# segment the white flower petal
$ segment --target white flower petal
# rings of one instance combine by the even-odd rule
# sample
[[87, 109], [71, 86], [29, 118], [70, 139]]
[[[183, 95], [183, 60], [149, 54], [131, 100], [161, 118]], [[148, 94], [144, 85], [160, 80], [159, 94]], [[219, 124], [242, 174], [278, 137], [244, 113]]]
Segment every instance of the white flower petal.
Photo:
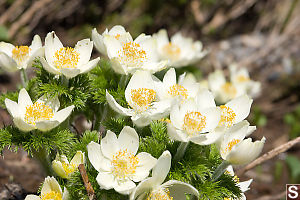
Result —
[[62, 196], [62, 200], [69, 200], [70, 199], [70, 195], [66, 187], [64, 187], [64, 191]]
[[126, 75], [128, 74], [127, 69], [120, 63], [118, 58], [113, 58], [109, 61], [111, 61], [111, 66], [114, 71], [119, 74]]
[[116, 180], [115, 180], [113, 175], [111, 173], [103, 172], [99, 172], [99, 173], [96, 178], [97, 181], [100, 186], [101, 190], [102, 189], [108, 190], [114, 188], [117, 184]]
[[196, 102], [199, 109], [203, 109], [212, 107], [216, 107], [216, 104], [215, 103], [213, 94], [208, 90], [206, 89], [202, 89], [202, 91], [201, 89], [196, 97]]
[[122, 48], [121, 44], [115, 37], [108, 35], [104, 35], [103, 41], [107, 49], [107, 54], [110, 59], [115, 58], [113, 57], [118, 57], [118, 50], [119, 52]]
[[225, 77], [224, 76], [223, 71], [219, 70], [216, 70], [216, 71], [210, 74], [209, 73], [208, 79], [208, 83], [210, 88], [214, 93], [214, 91], [218, 91], [224, 83], [226, 83]]
[[247, 181], [240, 182], [237, 184], [240, 188], [242, 192], [245, 192], [249, 190], [250, 188], [249, 187], [253, 180], [254, 179], [251, 179]]
[[157, 159], [156, 159], [150, 155], [151, 154], [144, 152], [142, 152], [137, 155], [138, 161], [139, 159], [138, 165], [136, 169], [136, 173], [133, 176], [132, 180], [136, 182], [139, 182], [143, 180], [149, 175], [149, 171], [156, 165], [157, 161]]
[[80, 164], [84, 164], [85, 160], [85, 154], [81, 151], [77, 151], [75, 155], [70, 162], [70, 164], [74, 164], [75, 166], [79, 166]]
[[18, 117], [17, 117], [13, 119], [13, 121], [16, 127], [25, 132], [28, 132], [35, 129], [35, 126], [32, 125], [25, 122], [25, 121]]
[[53, 120], [56, 120], [60, 122], [61, 123], [66, 120], [66, 118], [70, 116], [71, 113], [75, 106], [74, 105], [70, 105], [72, 106], [69, 106], [55, 113], [53, 117]]
[[152, 120], [158, 120], [160, 119], [168, 116], [170, 112], [170, 110], [172, 103], [171, 101], [167, 99], [168, 100], [164, 100], [152, 103], [152, 105], [147, 112], [150, 116]]
[[163, 79], [163, 83], [166, 87], [167, 88], [168, 88], [176, 84], [177, 80], [176, 82], [176, 73], [174, 68], [170, 68], [165, 74]]
[[168, 61], [166, 60], [164, 60], [159, 62], [145, 63], [141, 68], [142, 70], [147, 71], [153, 74], [154, 73], [158, 72], [168, 67]]
[[31, 99], [28, 93], [25, 88], [22, 88], [19, 93], [18, 99], [18, 103], [20, 107], [20, 109], [21, 109], [25, 110], [26, 106], [31, 105], [33, 104]]
[[154, 179], [155, 185], [156, 186], [160, 185], [163, 183], [167, 176], [169, 172], [171, 165], [171, 155], [169, 151], [166, 151], [158, 158], [156, 166], [153, 168], [152, 173], [152, 178]]
[[78, 68], [62, 68], [60, 71], [62, 74], [68, 78], [72, 78], [78, 75], [79, 73], [80, 75], [80, 69]]
[[100, 57], [97, 58], [92, 60], [87, 62], [87, 63], [79, 67], [80, 71], [80, 73], [84, 73], [88, 72], [93, 69], [93, 68], [97, 66], [98, 62], [100, 61]]
[[103, 40], [103, 36], [98, 33], [95, 27], [92, 31], [92, 39], [94, 43], [94, 45], [99, 52], [104, 55], [107, 55], [106, 49], [106, 45], [105, 47]]
[[119, 143], [115, 133], [114, 133], [109, 130], [108, 130], [105, 137], [101, 140], [101, 150], [104, 156], [109, 159], [112, 160], [113, 157], [115, 153], [117, 153], [119, 150]]
[[199, 197], [199, 193], [198, 190], [191, 185], [183, 182], [174, 180], [170, 180], [163, 184], [161, 187], [166, 188], [168, 188], [170, 192], [170, 196], [173, 197], [173, 200], [182, 200], [186, 198], [186, 195], [184, 194], [189, 194], [193, 195], [197, 198]]
[[135, 155], [137, 152], [139, 145], [139, 137], [137, 133], [134, 128], [128, 127], [130, 126], [125, 126], [121, 131], [118, 137], [119, 146], [121, 150], [123, 150], [127, 149], [127, 150]]
[[228, 161], [232, 164], [237, 165], [243, 165], [249, 163], [258, 157], [262, 150], [265, 142], [265, 138], [262, 138], [262, 140], [253, 142], [251, 138], [248, 138], [248, 139], [241, 141], [238, 145], [237, 143], [236, 148], [233, 148], [227, 156], [226, 159]]
[[20, 117], [19, 109], [19, 105], [14, 101], [11, 100], [7, 98], [5, 100], [5, 105], [8, 111], [13, 118], [18, 117]]
[[247, 132], [246, 137], [250, 135], [256, 130], [256, 126], [249, 126]]
[[59, 50], [61, 48], [63, 48], [63, 46], [61, 42], [57, 36], [56, 35], [54, 31], [48, 33], [45, 39], [45, 47], [44, 45], [45, 51], [45, 55], [46, 59], [49, 64], [49, 65], [53, 65], [55, 57], [55, 52]]
[[60, 194], [62, 194], [62, 191], [60, 186], [56, 179], [53, 177], [48, 177], [50, 176], [46, 177], [41, 190], [41, 195], [47, 194], [48, 193], [52, 191], [56, 192]]
[[55, 120], [55, 121], [50, 120], [46, 120], [44, 121], [40, 121], [36, 122], [36, 128], [39, 130], [44, 131], [48, 131], [56, 127], [60, 124], [60, 122]]
[[0, 52], [0, 68], [3, 68], [5, 71], [10, 72], [14, 72], [18, 70], [19, 70], [17, 63], [10, 57], [6, 54], [2, 52]]
[[78, 66], [80, 66], [86, 64], [90, 59], [93, 47], [93, 42], [88, 39], [84, 39], [79, 41], [78, 41], [74, 48], [79, 54], [79, 59], [77, 65]]
[[16, 47], [12, 44], [4, 42], [0, 42], [0, 52], [6, 53], [5, 54], [9, 57], [13, 56], [12, 55], [12, 50]]
[[42, 64], [44, 69], [50, 73], [55, 74], [60, 74], [60, 71], [55, 67], [51, 64], [50, 64], [46, 61], [44, 57], [41, 57], [40, 60]]
[[26, 200], [41, 200], [41, 198], [39, 196], [35, 195], [27, 195], [25, 199]]
[[169, 137], [174, 140], [184, 142], [188, 142], [189, 140], [188, 135], [184, 132], [181, 130], [176, 129], [172, 124], [168, 124], [167, 127]]
[[165, 29], [160, 29], [158, 33], [154, 35], [154, 36], [157, 41], [157, 43], [159, 47], [160, 48], [169, 43], [169, 40], [167, 32]]
[[42, 48], [42, 43], [41, 39], [39, 35], [35, 35], [33, 38], [33, 40], [30, 46], [29, 47], [30, 49], [33, 53], [39, 49]]
[[56, 174], [63, 178], [68, 178], [68, 176], [65, 171], [63, 167], [61, 162], [59, 161], [54, 160], [53, 162], [52, 160], [52, 167]]
[[202, 145], [209, 145], [214, 143], [220, 139], [221, 139], [221, 138], [224, 134], [224, 132], [222, 131], [214, 131], [210, 132], [206, 134], [201, 134], [197, 136], [193, 137], [190, 138], [191, 141], [197, 144]]
[[102, 153], [100, 144], [96, 143], [92, 141], [87, 145], [88, 155], [89, 160], [93, 166], [98, 172], [103, 171], [109, 171], [110, 169], [110, 161], [104, 157], [103, 153]]
[[108, 103], [114, 111], [115, 111], [123, 115], [127, 116], [131, 116], [133, 113], [134, 112], [130, 109], [124, 108], [118, 104], [114, 98], [113, 99], [112, 95], [109, 94], [107, 90], [106, 92], [106, 98]]
[[114, 36], [119, 34], [122, 35], [120, 34], [125, 34], [126, 32], [125, 28], [123, 26], [119, 25], [116, 25], [112, 27], [108, 33], [109, 34], [114, 35]]
[[37, 49], [30, 57], [23, 67], [25, 70], [27, 67], [31, 67], [34, 62], [35, 59], [39, 57], [40, 57], [40, 58], [44, 56], [44, 48], [40, 47], [42, 48]]
[[125, 195], [129, 195], [136, 187], [135, 183], [133, 181], [129, 180], [124, 180], [126, 181], [121, 181], [117, 183], [119, 184], [116, 184], [114, 188], [115, 190], [116, 191], [121, 194]]
[[233, 110], [236, 115], [234, 122], [235, 123], [237, 123], [243, 120], [249, 115], [252, 102], [254, 101], [247, 96], [248, 95], [244, 95], [239, 97], [238, 97], [232, 100], [225, 104], [225, 106], [229, 107]]
[[206, 122], [205, 126], [201, 132], [208, 132], [214, 130], [218, 125], [221, 118], [221, 112], [220, 108], [216, 107], [210, 107], [212, 108], [208, 108], [202, 111], [201, 112], [202, 115], [206, 117], [205, 123]]
[[173, 126], [178, 129], [181, 129], [182, 126], [184, 121], [183, 121], [185, 114], [184, 112], [180, 112], [179, 105], [175, 105], [171, 108], [170, 115], [170, 119]]
[[138, 127], [142, 127], [146, 126], [150, 124], [152, 120], [148, 114], [137, 114], [133, 116], [132, 115], [131, 119], [134, 124]]
[[60, 104], [59, 100], [57, 96], [50, 98], [48, 98], [48, 97], [44, 95], [45, 96], [40, 97], [36, 102], [43, 103], [51, 108], [54, 113], [57, 112], [58, 108], [59, 110]]
[[155, 179], [151, 178], [147, 178], [149, 179], [146, 179], [138, 184], [137, 186], [130, 195], [130, 200], [134, 200], [138, 199], [138, 200], [141, 198], [138, 198], [149, 192], [153, 189], [155, 185], [158, 185], [155, 183]]

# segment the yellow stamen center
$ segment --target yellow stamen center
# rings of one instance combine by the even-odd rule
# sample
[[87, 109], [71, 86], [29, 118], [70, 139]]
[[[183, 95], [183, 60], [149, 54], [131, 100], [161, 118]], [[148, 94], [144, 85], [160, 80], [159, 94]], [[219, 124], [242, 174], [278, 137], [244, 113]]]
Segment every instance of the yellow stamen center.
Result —
[[152, 89], [142, 88], [138, 88], [140, 89], [132, 89], [131, 92], [131, 102], [129, 102], [130, 106], [137, 111], [140, 112], [146, 111], [151, 105], [152, 102], [155, 101], [156, 97], [156, 92]]
[[240, 142], [240, 140], [238, 139], [234, 139], [228, 143], [226, 149], [225, 147], [224, 153], [231, 151], [234, 146]]
[[118, 34], [114, 36], [116, 40], [117, 38], [117, 41], [120, 37], [120, 34]]
[[206, 117], [204, 116], [199, 112], [189, 112], [185, 114], [183, 127], [190, 136], [192, 136], [199, 133], [204, 127], [205, 129], [206, 123]]
[[30, 48], [27, 46], [16, 46], [12, 51], [12, 58], [16, 61], [18, 65], [23, 65], [25, 61], [29, 58]]
[[173, 197], [170, 196], [170, 192], [169, 189], [165, 188], [167, 189], [161, 189], [154, 191], [151, 192], [148, 196], [146, 200], [173, 200]]
[[118, 53], [119, 60], [122, 65], [125, 65], [129, 67], [140, 67], [143, 65], [147, 58], [146, 52], [144, 51], [140, 45], [140, 44], [133, 42], [128, 42], [123, 44], [122, 49], [119, 50]]
[[60, 69], [65, 68], [76, 68], [78, 63], [80, 54], [73, 48], [69, 47], [63, 47], [56, 51], [54, 57], [54, 63], [56, 67], [56, 68]]
[[163, 46], [162, 49], [168, 57], [175, 60], [179, 59], [179, 58], [181, 51], [180, 47], [177, 45], [170, 42], [169, 43]]
[[188, 95], [187, 88], [186, 90], [183, 86], [176, 84], [175, 84], [169, 88], [168, 93], [170, 95], [173, 97], [180, 96], [184, 99], [183, 100], [187, 99]]
[[139, 160], [137, 156], [134, 156], [134, 154], [130, 152], [125, 149], [125, 150], [117, 152], [113, 157], [113, 159], [111, 163], [112, 167], [112, 173], [116, 178], [120, 179], [124, 179], [133, 175], [134, 174], [135, 174], [137, 166], [139, 162]]
[[221, 87], [222, 91], [224, 91], [230, 98], [234, 98], [235, 97], [237, 93], [237, 89], [236, 88], [232, 83], [228, 82], [224, 83]]
[[72, 173], [77, 169], [77, 166], [74, 164], [70, 164], [63, 162], [62, 164], [63, 168], [67, 175], [67, 176]]
[[44, 200], [62, 200], [62, 195], [60, 193], [53, 191], [50, 192], [45, 194], [41, 196], [41, 199]]
[[228, 127], [232, 126], [235, 120], [236, 116], [235, 112], [229, 107], [225, 106], [226, 105], [222, 105], [220, 106], [221, 110], [221, 119], [219, 123], [219, 126], [226, 125], [224, 126]]
[[25, 122], [29, 124], [36, 125], [34, 124], [38, 121], [46, 120], [50, 120], [54, 115], [53, 111], [49, 106], [44, 104], [44, 103], [35, 102], [33, 105], [30, 105], [26, 107], [25, 118]]
[[237, 81], [240, 82], [245, 82], [249, 81], [249, 77], [247, 77], [243, 75], [239, 75], [237, 78]]

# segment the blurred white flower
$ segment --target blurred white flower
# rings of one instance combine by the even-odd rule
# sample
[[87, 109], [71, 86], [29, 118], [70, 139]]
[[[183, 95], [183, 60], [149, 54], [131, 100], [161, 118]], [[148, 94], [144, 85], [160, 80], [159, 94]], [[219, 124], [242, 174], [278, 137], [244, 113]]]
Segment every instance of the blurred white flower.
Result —
[[138, 135], [134, 129], [128, 126], [125, 126], [120, 133], [118, 139], [114, 132], [108, 131], [105, 137], [101, 140], [100, 144], [93, 142], [89, 143], [87, 147], [88, 151], [88, 156], [90, 161], [93, 166], [99, 173], [96, 179], [101, 188], [106, 190], [113, 189], [118, 192], [122, 194], [130, 194], [136, 186], [135, 182], [139, 182], [145, 179], [149, 175], [149, 171], [153, 168], [157, 161], [157, 160], [148, 153], [142, 152], [136, 155], [139, 145], [139, 139]]
[[46, 177], [41, 190], [41, 194], [40, 196], [34, 195], [27, 195], [25, 199], [26, 200], [68, 200], [69, 198], [69, 194], [66, 188], [64, 188], [64, 192], [62, 192], [62, 190], [59, 184], [55, 178], [53, 177], [48, 177], [50, 176]]
[[79, 74], [88, 72], [96, 66], [100, 59], [99, 57], [90, 61], [92, 51], [93, 47], [93, 42], [88, 39], [84, 39], [76, 43], [75, 48], [68, 47], [64, 47], [59, 39], [53, 31], [47, 34], [45, 41], [45, 58], [40, 58], [44, 68], [49, 72], [55, 74], [61, 75], [62, 74], [68, 78], [71, 78], [76, 76]]
[[125, 108], [118, 104], [114, 98], [106, 91], [106, 97], [107, 101], [112, 108], [117, 112], [123, 115], [127, 116], [131, 116], [132, 121], [138, 126], [146, 126], [150, 124], [152, 120], [157, 120], [162, 118], [168, 115], [170, 108], [171, 104], [169, 100], [160, 100], [156, 87], [156, 85], [150, 73], [145, 71], [136, 71], [133, 75], [128, 84], [125, 90], [125, 97], [128, 104], [131, 108]]
[[159, 61], [159, 59], [156, 50], [156, 43], [154, 39], [150, 36], [143, 34], [140, 35], [133, 41], [131, 37], [127, 36], [123, 38], [126, 40], [116, 38], [114, 35], [105, 34], [103, 37], [103, 42], [107, 50], [108, 57], [111, 61], [112, 67], [116, 73], [123, 74], [133, 74], [135, 71], [140, 70], [149, 71], [147, 72], [154, 73], [160, 71], [165, 68], [168, 62], [167, 60]]
[[12, 72], [16, 71], [20, 69], [26, 69], [26, 68], [31, 66], [35, 58], [44, 56], [44, 49], [42, 46], [41, 38], [37, 35], [35, 35], [33, 39], [32, 44], [29, 46], [15, 46], [9, 43], [4, 42], [0, 42], [0, 67], [4, 69], [5, 71]]
[[224, 198], [224, 200], [246, 200], [246, 195], [245, 197], [244, 192], [248, 191], [250, 189], [249, 187], [251, 183], [253, 180], [254, 179], [247, 180], [249, 181], [240, 182], [238, 177], [234, 175], [233, 167], [231, 166], [232, 165], [228, 166], [225, 172], [226, 173], [227, 173], [232, 176], [234, 176], [234, 179], [236, 183], [239, 187], [242, 192], [241, 197], [237, 199], [228, 198]]
[[108, 31], [108, 29], [104, 29], [106, 30], [101, 34], [98, 33], [95, 27], [92, 32], [92, 39], [94, 43], [96, 48], [101, 54], [106, 55], [107, 55], [107, 48], [104, 42], [104, 37], [107, 35], [112, 36], [116, 39], [121, 43], [127, 43], [133, 41], [133, 40], [129, 32], [126, 32], [125, 28], [123, 26], [117, 25], [113, 27]]
[[162, 83], [161, 81], [157, 82], [158, 93], [162, 100], [168, 99], [171, 100], [180, 100], [178, 101], [172, 101], [176, 103], [181, 102], [183, 102], [190, 98], [194, 98], [197, 94], [199, 90], [200, 86], [192, 76], [185, 76], [185, 74], [180, 75], [178, 81], [176, 81], [176, 73], [174, 68], [170, 68], [165, 74]]
[[243, 121], [239, 123], [234, 125], [227, 129], [224, 135], [219, 147], [221, 156], [223, 159], [234, 165], [243, 165], [249, 163], [259, 156], [262, 150], [265, 142], [265, 137], [264, 137], [259, 141], [252, 142], [252, 138], [245, 139], [246, 136], [249, 135], [249, 124], [247, 121]]
[[186, 194], [190, 194], [195, 196], [197, 198], [199, 197], [199, 193], [196, 188], [189, 184], [180, 181], [172, 180], [166, 181], [168, 182], [163, 183], [167, 176], [169, 172], [171, 165], [171, 155], [169, 151], [165, 151], [159, 158], [156, 165], [152, 171], [152, 177], [146, 179], [140, 183], [138, 185], [135, 189], [130, 196], [130, 200], [181, 200], [186, 199]]
[[213, 132], [218, 125], [220, 121], [221, 117], [221, 109], [217, 107], [214, 101], [213, 95], [208, 90], [204, 89], [198, 93], [195, 99], [190, 99], [186, 101], [181, 105], [175, 105], [171, 108], [170, 115], [170, 123], [168, 123], [168, 133], [171, 138], [175, 140], [183, 142], [187, 142], [191, 141], [197, 144], [202, 145], [206, 145], [211, 144], [215, 142], [222, 136], [221, 132]]
[[65, 155], [57, 155], [54, 161], [52, 161], [52, 167], [53, 169], [60, 177], [65, 178], [69, 178], [73, 172], [77, 170], [77, 169], [80, 164], [84, 164], [85, 160], [85, 154], [80, 151], [77, 151], [77, 152], [73, 158], [70, 163]]
[[241, 85], [241, 87], [243, 87], [247, 94], [253, 98], [255, 98], [260, 95], [261, 90], [261, 86], [260, 82], [251, 80], [247, 68], [239, 68], [234, 64], [233, 64], [229, 66], [231, 76], [230, 74], [230, 76], [231, 82], [235, 84], [236, 85]]
[[32, 101], [27, 91], [24, 88], [19, 91], [18, 103], [6, 98], [5, 100], [5, 104], [8, 111], [13, 118], [14, 124], [21, 130], [27, 132], [36, 129], [43, 131], [47, 131], [53, 129], [65, 120], [71, 113], [74, 107], [73, 105], [58, 111], [60, 105], [59, 101], [57, 97], [56, 98], [48, 99], [44, 96], [39, 99], [34, 103]]
[[168, 37], [167, 31], [163, 29], [158, 32], [158, 33], [153, 35], [153, 36], [157, 41], [157, 50], [161, 60], [169, 60], [169, 65], [173, 67], [179, 67], [186, 66], [192, 64], [193, 64], [198, 61], [205, 56], [207, 52], [202, 49], [203, 44], [199, 41], [195, 41], [195, 43], [192, 38], [184, 37], [181, 33], [177, 33], [171, 37], [170, 41]]

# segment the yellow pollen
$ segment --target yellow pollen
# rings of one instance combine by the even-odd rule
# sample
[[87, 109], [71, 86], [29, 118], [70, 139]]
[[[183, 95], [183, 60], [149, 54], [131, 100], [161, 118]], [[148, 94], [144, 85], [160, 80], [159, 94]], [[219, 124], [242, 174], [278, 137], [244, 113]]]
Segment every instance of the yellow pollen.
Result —
[[249, 77], [247, 77], [243, 75], [240, 75], [237, 77], [237, 81], [240, 82], [244, 82], [249, 81]]
[[118, 34], [114, 36], [116, 40], [117, 38], [117, 41], [120, 37], [120, 34]]
[[225, 196], [224, 200], [231, 200], [231, 198], [226, 198]]
[[220, 106], [221, 110], [221, 119], [219, 123], [219, 126], [226, 125], [224, 126], [228, 127], [232, 126], [235, 120], [236, 115], [234, 111], [231, 108], [224, 105], [222, 105]]
[[27, 46], [16, 46], [12, 51], [12, 58], [16, 61], [18, 65], [23, 65], [25, 61], [29, 58], [30, 48]]
[[204, 116], [199, 112], [189, 112], [185, 114], [184, 118], [184, 122], [183, 127], [190, 136], [192, 136], [199, 133], [204, 127], [205, 129], [206, 123], [206, 117]]
[[163, 52], [165, 52], [168, 57], [175, 60], [179, 59], [179, 58], [181, 51], [180, 47], [177, 45], [170, 42], [169, 43], [163, 46], [162, 48]]
[[140, 45], [140, 44], [133, 42], [123, 43], [122, 49], [119, 50], [118, 53], [119, 60], [122, 65], [125, 65], [129, 67], [141, 67], [146, 60], [147, 58], [146, 52], [144, 51]]
[[227, 146], [223, 152], [224, 153], [231, 151], [234, 146], [240, 142], [240, 140], [238, 139], [234, 139], [228, 143]]
[[76, 68], [78, 63], [80, 54], [73, 48], [69, 47], [63, 47], [56, 51], [54, 57], [54, 63], [56, 67], [56, 68], [60, 69], [65, 68]]
[[137, 111], [140, 112], [146, 111], [151, 105], [152, 102], [155, 101], [156, 97], [156, 92], [152, 89], [142, 88], [138, 88], [140, 89], [132, 89], [131, 92], [131, 102], [129, 102], [130, 106]]
[[226, 94], [230, 96], [230, 98], [234, 98], [236, 96], [237, 92], [237, 90], [233, 84], [229, 82], [224, 83], [221, 87], [221, 88]]
[[186, 90], [183, 86], [176, 84], [172, 86], [171, 86], [169, 90], [168, 89], [168, 94], [172, 96], [173, 97], [180, 96], [184, 99], [183, 100], [187, 99], [188, 96], [187, 89]]
[[44, 200], [62, 200], [62, 195], [60, 193], [53, 191], [50, 192], [45, 194], [41, 196], [41, 199]]
[[169, 189], [165, 188], [167, 189], [162, 189], [155, 191], [151, 192], [148, 196], [146, 200], [173, 200], [173, 197], [170, 196], [170, 192]]
[[116, 178], [120, 179], [124, 179], [127, 177], [129, 177], [135, 174], [137, 166], [139, 162], [139, 161], [138, 157], [134, 156], [134, 154], [130, 152], [125, 149], [125, 150], [117, 152], [113, 157], [113, 159], [111, 163], [112, 167], [112, 173]]
[[[238, 177], [235, 175], [233, 178], [233, 180], [237, 183], [239, 183], [240, 182]], [[224, 173], [232, 176], [232, 175], [227, 169]]]
[[67, 175], [68, 175], [74, 172], [77, 168], [78, 167], [74, 164], [70, 164], [63, 162], [62, 164], [63, 168]]
[[30, 124], [35, 125], [37, 121], [48, 120], [50, 120], [54, 115], [53, 111], [52, 110], [49, 106], [44, 104], [44, 103], [35, 102], [33, 105], [30, 105], [26, 107], [25, 117], [24, 119], [26, 123]]

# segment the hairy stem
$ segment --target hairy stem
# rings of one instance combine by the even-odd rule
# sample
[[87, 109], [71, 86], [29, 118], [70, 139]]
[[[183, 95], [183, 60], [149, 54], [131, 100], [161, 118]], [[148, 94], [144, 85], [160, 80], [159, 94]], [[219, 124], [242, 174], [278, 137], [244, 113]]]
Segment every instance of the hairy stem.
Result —
[[183, 157], [189, 144], [189, 142], [181, 142], [181, 143], [177, 149], [177, 151], [174, 157], [174, 161], [175, 163], [181, 160]]
[[51, 163], [46, 151], [45, 150], [44, 148], [40, 148], [37, 152], [35, 149], [32, 153], [33, 157], [37, 160], [38, 160], [43, 169], [47, 176], [48, 175], [52, 175], [53, 173], [51, 166]]
[[212, 180], [215, 181], [224, 173], [226, 169], [230, 164], [228, 161], [224, 160], [218, 167], [215, 171], [212, 177]]
[[27, 73], [26, 72], [24, 68], [23, 67], [20, 71], [20, 75], [22, 84], [24, 88], [26, 88], [28, 81]]

